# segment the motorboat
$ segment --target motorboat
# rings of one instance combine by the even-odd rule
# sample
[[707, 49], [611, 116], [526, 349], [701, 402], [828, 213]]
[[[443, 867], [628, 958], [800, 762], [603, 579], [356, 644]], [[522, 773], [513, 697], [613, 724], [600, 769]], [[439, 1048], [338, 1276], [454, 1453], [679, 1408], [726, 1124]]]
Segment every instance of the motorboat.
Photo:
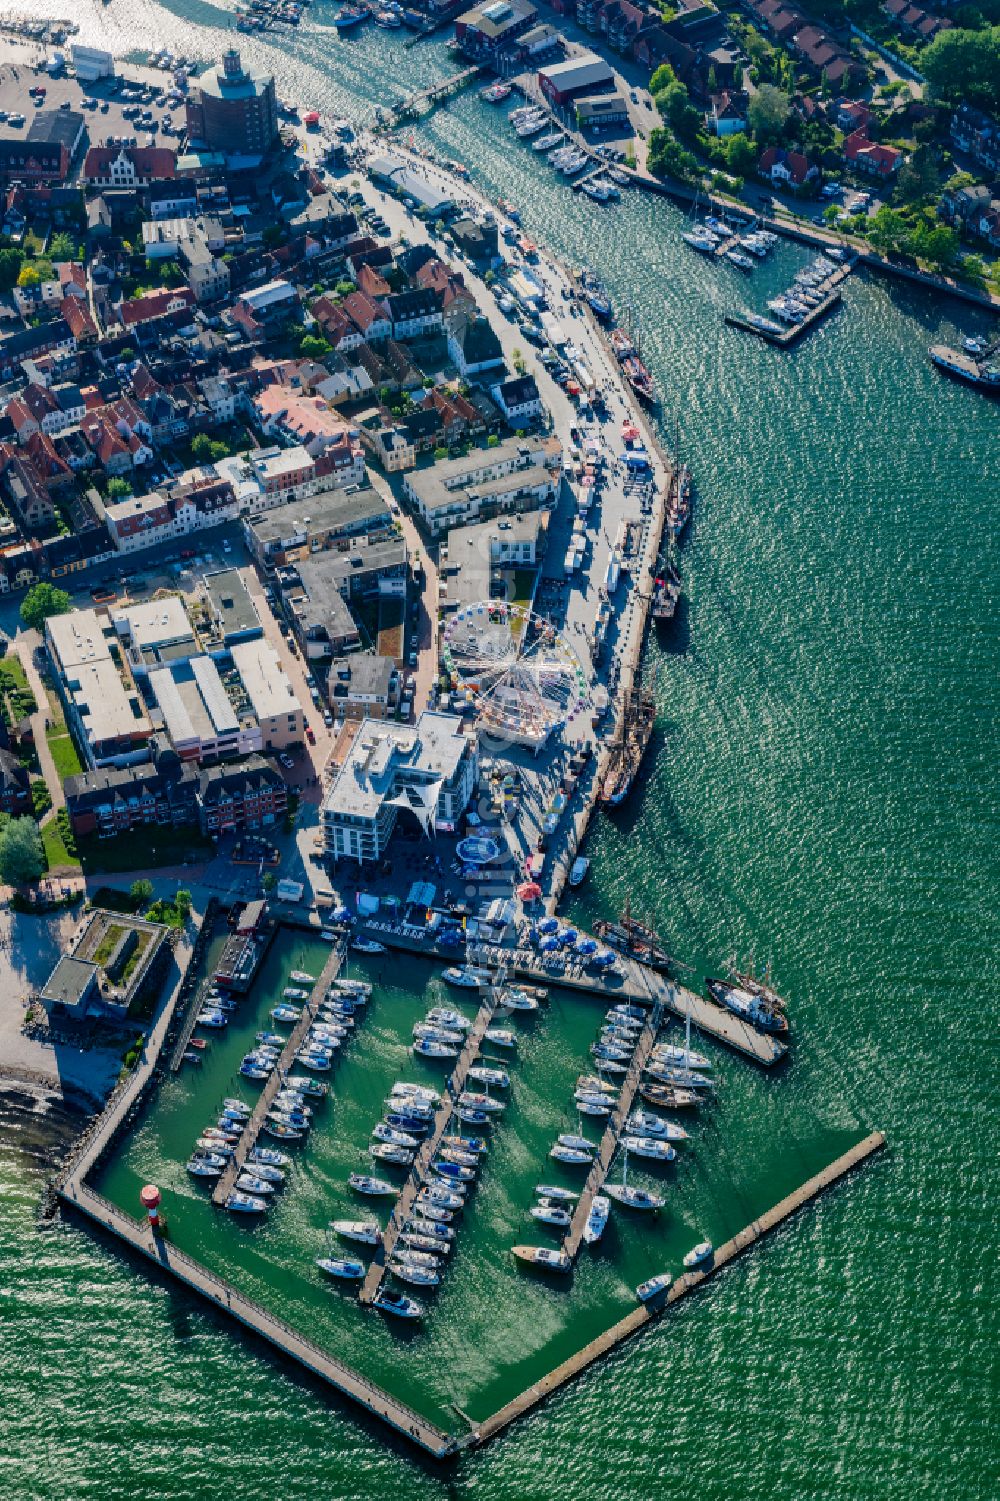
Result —
[[615, 1076], [622, 1076], [627, 1074], [629, 1070], [629, 1066], [624, 1062], [602, 1057], [598, 1059], [598, 1066], [606, 1073]]
[[550, 1150], [549, 1155], [551, 1159], [572, 1166], [591, 1165], [593, 1161], [592, 1153], [566, 1147], [556, 1144]]
[[464, 1091], [458, 1096], [457, 1104], [465, 1108], [478, 1110], [493, 1114], [502, 1113], [506, 1107], [503, 1101], [498, 1100], [487, 1093]]
[[293, 1111], [306, 1119], [311, 1119], [313, 1115], [312, 1108], [304, 1104], [304, 1097], [297, 1091], [287, 1088], [278, 1092], [273, 1103], [275, 1109]]
[[329, 1087], [325, 1082], [313, 1079], [307, 1076], [292, 1075], [287, 1077], [286, 1082], [288, 1086], [307, 1096], [315, 1098], [325, 1098], [328, 1093]]
[[610, 1008], [609, 1014], [623, 1017], [629, 1020], [644, 1022], [647, 1014], [643, 1009], [635, 1005], [624, 1003], [620, 1003]]
[[398, 1130], [382, 1122], [378, 1122], [373, 1129], [372, 1134], [375, 1139], [381, 1142], [406, 1148], [415, 1149], [419, 1144], [418, 1136]]
[[270, 1109], [264, 1120], [272, 1125], [278, 1124], [288, 1126], [304, 1135], [310, 1129], [311, 1123], [309, 1119], [292, 1109], [287, 1107]]
[[374, 1221], [359, 1221], [338, 1219], [330, 1221], [330, 1229], [343, 1239], [360, 1244], [376, 1246], [382, 1241], [382, 1232], [380, 1226]]
[[683, 1263], [686, 1269], [694, 1269], [707, 1263], [714, 1256], [714, 1249], [711, 1241], [702, 1241], [684, 1256]]
[[590, 1052], [595, 1058], [614, 1063], [625, 1063], [629, 1058], [631, 1053], [628, 1049], [605, 1043], [596, 1043], [591, 1045]]
[[421, 1320], [425, 1315], [425, 1309], [419, 1302], [402, 1294], [382, 1288], [378, 1291], [372, 1301], [372, 1306], [390, 1315], [406, 1319]]
[[259, 1044], [265, 1047], [275, 1047], [282, 1048], [288, 1040], [280, 1034], [269, 1032], [258, 1032], [255, 1036], [255, 1041]]
[[307, 1000], [310, 992], [300, 987], [288, 986], [282, 992], [283, 999], [291, 1001]]
[[228, 1097], [224, 1099], [223, 1104], [226, 1111], [234, 1115], [241, 1114], [248, 1118], [252, 1113], [252, 1107], [244, 1101], [234, 1097]]
[[572, 1269], [572, 1263], [569, 1256], [563, 1251], [547, 1247], [540, 1247], [525, 1245], [515, 1245], [512, 1249], [512, 1254], [520, 1261], [543, 1269], [561, 1273], [569, 1273]]
[[441, 1102], [441, 1096], [439, 1092], [428, 1086], [420, 1084], [402, 1081], [397, 1081], [391, 1088], [390, 1093], [391, 1097], [404, 1097], [420, 1103], [422, 1107], [429, 1108], [438, 1106]]
[[440, 1284], [440, 1273], [405, 1260], [396, 1257], [388, 1261], [388, 1268], [397, 1278], [411, 1285], [424, 1286], [436, 1286]]
[[584, 1092], [594, 1094], [603, 1094], [613, 1098], [618, 1095], [618, 1088], [597, 1075], [579, 1075], [576, 1084], [577, 1089]]
[[355, 1259], [343, 1257], [324, 1257], [315, 1259], [318, 1267], [332, 1277], [347, 1280], [359, 1280], [364, 1277], [366, 1270], [364, 1263]]
[[289, 1141], [302, 1139], [305, 1133], [302, 1129], [298, 1129], [285, 1120], [281, 1119], [273, 1119], [269, 1116], [263, 1123], [261, 1128], [263, 1132], [274, 1139]]
[[452, 1180], [456, 1183], [466, 1183], [474, 1181], [476, 1176], [475, 1169], [469, 1166], [446, 1160], [435, 1161], [432, 1165], [435, 1172], [444, 1179]]
[[206, 1155], [201, 1157], [193, 1157], [186, 1163], [186, 1169], [193, 1177], [210, 1178], [220, 1176], [225, 1166], [224, 1160], [214, 1155]]
[[227, 1159], [233, 1156], [233, 1148], [229, 1143], [216, 1137], [201, 1136], [196, 1139], [195, 1145], [198, 1152], [214, 1156], [222, 1156]]
[[442, 972], [442, 978], [449, 984], [458, 988], [471, 989], [478, 989], [492, 984], [492, 978], [489, 970], [465, 966], [454, 966], [446, 969]]
[[409, 1114], [405, 1112], [388, 1111], [384, 1123], [394, 1130], [407, 1135], [420, 1136], [425, 1135], [430, 1126], [430, 1121], [426, 1118]]
[[684, 242], [700, 253], [713, 256], [719, 244], [718, 238], [712, 233], [705, 231], [694, 230], [682, 233], [681, 237]]
[[430, 1040], [458, 1046], [462, 1044], [465, 1034], [461, 1031], [449, 1028], [426, 1021], [414, 1023], [412, 1034], [415, 1038], [423, 1040]]
[[610, 1201], [604, 1194], [598, 1194], [594, 1196], [583, 1232], [583, 1241], [588, 1244], [595, 1244], [600, 1240], [608, 1221], [610, 1210]]
[[543, 1199], [529, 1210], [531, 1217], [540, 1222], [567, 1229], [571, 1224], [572, 1216], [566, 1208], [545, 1199]]
[[579, 1197], [579, 1193], [557, 1186], [540, 1184], [535, 1187], [536, 1194], [541, 1198], [560, 1203], [568, 1203], [576, 1201]]
[[350, 946], [353, 951], [370, 955], [383, 954], [387, 952], [387, 946], [376, 940], [363, 937], [355, 937], [351, 942]]
[[487, 1111], [458, 1104], [454, 1107], [454, 1116], [465, 1125], [473, 1126], [481, 1128], [492, 1125], [492, 1117]]
[[265, 1212], [268, 1206], [263, 1198], [238, 1191], [234, 1189], [228, 1196], [225, 1202], [225, 1207], [232, 1212], [247, 1214], [260, 1214]]
[[196, 1025], [202, 1026], [214, 1029], [221, 1029], [228, 1025], [228, 1016], [220, 1011], [215, 1010], [211, 1011], [203, 1011], [197, 1016]]
[[781, 1012], [767, 1005], [761, 997], [729, 981], [708, 977], [706, 981], [706, 986], [713, 1000], [761, 1032], [774, 1034], [785, 1033], [788, 1029], [788, 1022]]
[[348, 1178], [348, 1184], [354, 1191], [370, 1197], [395, 1197], [399, 1192], [398, 1188], [386, 1180], [359, 1173], [351, 1173]]
[[280, 1004], [271, 1009], [270, 1015], [272, 1019], [279, 1022], [288, 1023], [292, 1023], [298, 1020], [301, 1016], [301, 1008], [297, 1008], [289, 1005]]
[[406, 1148], [388, 1143], [379, 1142], [369, 1146], [369, 1154], [374, 1160], [387, 1163], [396, 1166], [410, 1166], [414, 1159], [414, 1152]]
[[289, 979], [293, 982], [311, 985], [316, 984], [316, 977], [304, 971], [293, 969], [289, 975]]
[[217, 1126], [205, 1127], [203, 1131], [203, 1136], [210, 1139], [215, 1139], [228, 1144], [234, 1144], [239, 1141], [241, 1132], [230, 1130]]
[[537, 1000], [518, 988], [514, 987], [504, 991], [498, 1003], [498, 1011], [503, 1012], [515, 1012], [530, 1013], [535, 1012], [540, 1008]]
[[462, 1195], [453, 1186], [446, 1187], [442, 1184], [426, 1184], [417, 1195], [417, 1203], [430, 1203], [436, 1207], [451, 1210], [462, 1210], [464, 1201]]
[[273, 1070], [273, 1065], [263, 1065], [253, 1061], [244, 1059], [238, 1070], [241, 1076], [255, 1082], [264, 1082]]
[[435, 1220], [416, 1209], [414, 1214], [405, 1221], [404, 1230], [410, 1233], [424, 1235], [449, 1245], [454, 1241], [455, 1231], [446, 1223]]
[[675, 1160], [677, 1155], [676, 1150], [665, 1141], [645, 1136], [636, 1136], [628, 1135], [623, 1140], [623, 1145], [625, 1149], [637, 1157], [649, 1160], [667, 1162]]
[[411, 1046], [411, 1051], [417, 1056], [438, 1060], [453, 1060], [459, 1058], [459, 1048], [444, 1042], [426, 1038], [417, 1038]]
[[443, 1148], [474, 1154], [477, 1158], [487, 1151], [487, 1139], [483, 1137], [449, 1134], [441, 1137], [441, 1144]]
[[427, 1021], [433, 1025], [440, 1026], [465, 1032], [471, 1030], [473, 1023], [462, 1014], [453, 1009], [441, 1007], [434, 1007], [427, 1014]]
[[[434, 1271], [439, 1271], [441, 1264], [439, 1260], [440, 1248], [436, 1247], [431, 1251], [423, 1250], [405, 1243], [395, 1252], [395, 1258], [406, 1264], [415, 1266]], [[400, 1244], [397, 1238], [397, 1246]]]
[[653, 1276], [636, 1286], [636, 1295], [639, 1301], [645, 1304], [653, 1301], [668, 1291], [673, 1279], [671, 1273], [661, 1273]]
[[517, 1034], [509, 1029], [489, 1027], [484, 1034], [485, 1039], [495, 1046], [512, 1049], [517, 1046]]
[[735, 248], [733, 248], [724, 252], [725, 257], [729, 263], [744, 271], [753, 271], [753, 262], [751, 258]]
[[271, 1182], [254, 1173], [244, 1172], [237, 1179], [235, 1186], [238, 1191], [259, 1196], [266, 1197], [273, 1194], [276, 1186]]
[[689, 1133], [681, 1127], [671, 1122], [664, 1121], [661, 1117], [639, 1110], [632, 1113], [627, 1122], [627, 1129], [630, 1134], [654, 1138], [667, 1141], [684, 1141], [689, 1139]]
[[300, 1052], [297, 1057], [297, 1062], [304, 1067], [318, 1072], [329, 1071], [331, 1067], [331, 1057], [329, 1053], [318, 1054], [311, 1052]]
[[485, 1066], [477, 1065], [468, 1069], [466, 1077], [480, 1083], [500, 1089], [508, 1089], [510, 1085], [510, 1078], [506, 1071]]
[[475, 1168], [479, 1167], [479, 1158], [477, 1154], [442, 1145], [439, 1154], [441, 1161], [461, 1166]]
[[663, 1197], [643, 1188], [633, 1186], [623, 1182], [605, 1184], [607, 1194], [626, 1207], [638, 1211], [657, 1212], [666, 1204]]
[[596, 1145], [584, 1136], [564, 1133], [559, 1135], [557, 1139], [559, 1145], [577, 1151], [585, 1151], [592, 1154], [596, 1149]]
[[339, 977], [331, 983], [330, 992], [335, 991], [357, 998], [363, 1005], [371, 995], [373, 988], [371, 982], [346, 977]]
[[285, 1154], [275, 1150], [266, 1148], [254, 1147], [248, 1155], [247, 1161], [256, 1164], [263, 1164], [276, 1168], [287, 1167], [290, 1163], [290, 1158]]

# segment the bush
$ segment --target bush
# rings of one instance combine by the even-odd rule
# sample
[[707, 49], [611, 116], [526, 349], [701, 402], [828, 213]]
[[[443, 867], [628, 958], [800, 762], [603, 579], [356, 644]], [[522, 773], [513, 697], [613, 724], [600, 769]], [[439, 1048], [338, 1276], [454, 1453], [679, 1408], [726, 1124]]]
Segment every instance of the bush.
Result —
[[40, 820], [52, 808], [52, 798], [44, 778], [36, 778], [31, 783], [31, 790], [33, 809], [36, 819]]
[[131, 883], [129, 895], [135, 905], [134, 911], [152, 900], [154, 890], [152, 882], [146, 878], [139, 878]]
[[71, 607], [71, 599], [69, 594], [47, 582], [40, 582], [29, 589], [20, 607], [20, 617], [24, 625], [29, 629], [41, 629], [46, 619], [52, 616], [68, 612]]
[[75, 857], [77, 853], [76, 839], [68, 812], [64, 806], [57, 810], [56, 821], [60, 837], [64, 847], [69, 854]]

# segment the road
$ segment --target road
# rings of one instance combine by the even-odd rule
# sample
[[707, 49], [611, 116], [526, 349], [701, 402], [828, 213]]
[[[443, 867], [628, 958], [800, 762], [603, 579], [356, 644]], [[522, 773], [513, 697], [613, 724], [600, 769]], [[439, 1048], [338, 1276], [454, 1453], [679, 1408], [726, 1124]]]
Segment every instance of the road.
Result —
[[22, 663], [29, 684], [35, 697], [37, 708], [31, 719], [35, 748], [41, 771], [52, 800], [53, 810], [66, 806], [62, 779], [57, 771], [46, 734], [50, 721], [50, 705], [48, 695], [35, 662], [35, 652], [42, 646], [42, 638], [36, 630], [22, 632], [17, 641], [17, 654]]

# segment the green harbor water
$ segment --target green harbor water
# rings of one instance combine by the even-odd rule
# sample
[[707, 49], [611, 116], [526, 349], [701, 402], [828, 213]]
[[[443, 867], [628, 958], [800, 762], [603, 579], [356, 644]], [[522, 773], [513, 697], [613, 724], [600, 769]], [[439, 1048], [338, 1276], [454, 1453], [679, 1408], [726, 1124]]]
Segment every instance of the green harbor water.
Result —
[[[677, 241], [682, 216], [666, 203], [634, 196], [607, 212], [573, 199], [475, 96], [465, 96], [423, 128], [419, 137], [468, 162], [478, 184], [523, 204], [527, 226], [571, 260], [600, 270], [619, 307], [632, 300], [671, 429], [675, 411], [698, 488], [679, 619], [647, 652], [660, 715], [643, 783], [619, 818], [594, 823], [591, 878], [567, 910], [584, 925], [630, 898], [699, 973], [714, 973], [730, 952], [770, 959], [794, 1020], [793, 1060], [774, 1078], [720, 1056], [720, 1100], [663, 1181], [669, 1203], [658, 1228], [616, 1222], [604, 1250], [586, 1255], [569, 1294], [511, 1271], [505, 1247], [525, 1235], [531, 1186], [551, 1174], [542, 1157], [598, 1022], [596, 1007], [559, 996], [523, 1033], [512, 1097], [427, 1332], [403, 1337], [354, 1309], [312, 1266], [391, 1079], [421, 1076], [399, 1041], [441, 988], [429, 969], [398, 962], [367, 970], [377, 989], [281, 1207], [256, 1229], [215, 1216], [181, 1166], [191, 1142], [189, 1091], [226, 1095], [245, 1014], [195, 1078], [173, 1080], [102, 1188], [128, 1205], [146, 1174], [165, 1188], [173, 1237], [214, 1265], [238, 1268], [239, 1281], [433, 1418], [457, 1424], [451, 1402], [478, 1418], [631, 1305], [633, 1284], [701, 1238], [735, 1229], [874, 1126], [887, 1131], [891, 1149], [657, 1327], [444, 1477], [336, 1404], [185, 1294], [78, 1225], [35, 1228], [40, 1162], [14, 1118], [0, 1122], [0, 1498], [317, 1497], [523, 1498], [817, 1496], [856, 1501], [993, 1501], [1000, 1484], [990, 1413], [996, 1406], [996, 1046], [998, 625], [995, 520], [1000, 471], [998, 407], [936, 375], [925, 347], [988, 326], [976, 312], [888, 282], [852, 278], [839, 311], [789, 355], [722, 327], [728, 306], [762, 304], [805, 257], [787, 245], [753, 278], [710, 266]], [[373, 27], [347, 44], [322, 26], [333, 7], [315, 6], [300, 34], [244, 50], [279, 70], [279, 91], [338, 114], [386, 100], [454, 66], [439, 43], [410, 50]], [[187, 1], [84, 21], [84, 38], [204, 53], [222, 45], [223, 11]], [[282, 940], [261, 983], [276, 993], [289, 967], [314, 969], [324, 957]]]

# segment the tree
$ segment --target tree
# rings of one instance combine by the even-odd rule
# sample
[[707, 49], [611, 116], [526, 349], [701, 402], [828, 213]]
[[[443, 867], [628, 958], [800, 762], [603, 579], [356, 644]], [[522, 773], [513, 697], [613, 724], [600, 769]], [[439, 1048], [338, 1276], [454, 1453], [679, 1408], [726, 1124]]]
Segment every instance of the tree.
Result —
[[698, 162], [691, 152], [685, 150], [674, 137], [669, 130], [657, 128], [650, 132], [648, 158], [649, 171], [657, 176], [669, 176], [681, 181], [693, 181], [698, 175]]
[[189, 889], [183, 888], [179, 888], [175, 894], [174, 905], [180, 916], [185, 919], [189, 916], [192, 908], [192, 895]]
[[331, 352], [332, 347], [326, 339], [307, 333], [301, 340], [299, 346], [300, 353], [309, 358], [320, 360]]
[[24, 289], [38, 286], [41, 280], [39, 272], [35, 267], [29, 264], [24, 264], [21, 269], [17, 278], [17, 286]]
[[658, 93], [662, 92], [668, 85], [676, 81], [676, 74], [670, 63], [663, 63], [652, 74], [649, 81], [649, 92], [655, 100]]
[[865, 230], [869, 241], [874, 248], [883, 253], [896, 253], [907, 243], [909, 232], [905, 218], [897, 211], [884, 206], [866, 223]]
[[20, 617], [24, 625], [29, 629], [40, 629], [49, 617], [65, 613], [71, 609], [71, 599], [69, 594], [48, 582], [43, 581], [36, 584], [28, 591], [20, 607]]
[[763, 84], [750, 99], [748, 110], [748, 120], [754, 135], [759, 141], [776, 139], [780, 135], [788, 116], [790, 108], [790, 97], [781, 90], [769, 84]]
[[107, 490], [108, 498], [112, 500], [124, 499], [132, 493], [130, 483], [122, 476], [112, 476], [107, 483]]
[[221, 439], [214, 439], [204, 432], [195, 436], [191, 443], [191, 454], [201, 463], [215, 463], [231, 455], [231, 445]]
[[944, 104], [953, 105], [966, 101], [994, 113], [1000, 112], [1000, 26], [994, 25], [987, 30], [973, 31], [956, 28], [941, 32], [921, 55], [920, 67], [934, 98]]
[[724, 153], [726, 164], [729, 170], [739, 176], [749, 177], [755, 169], [758, 157], [757, 150], [743, 131], [731, 135], [724, 141]]
[[44, 852], [38, 829], [32, 817], [13, 818], [0, 835], [0, 881], [11, 886], [22, 886], [38, 879], [45, 868]]
[[656, 103], [662, 118], [669, 124], [677, 136], [686, 140], [692, 140], [698, 133], [701, 123], [701, 117], [698, 111], [691, 105], [689, 91], [683, 83], [677, 81], [670, 84], [657, 96]]
[[901, 165], [897, 180], [897, 193], [900, 200], [909, 203], [914, 203], [937, 196], [939, 179], [933, 152], [928, 145], [917, 145], [908, 160]]
[[0, 290], [9, 291], [17, 284], [20, 271], [24, 262], [24, 256], [22, 250], [12, 247], [0, 248]]
[[154, 888], [152, 882], [145, 878], [138, 878], [131, 883], [130, 890], [130, 895], [137, 909], [147, 906], [152, 901]]
[[58, 260], [72, 259], [75, 255], [78, 248], [74, 239], [69, 233], [64, 231], [53, 236], [48, 248], [48, 253], [54, 258]]

